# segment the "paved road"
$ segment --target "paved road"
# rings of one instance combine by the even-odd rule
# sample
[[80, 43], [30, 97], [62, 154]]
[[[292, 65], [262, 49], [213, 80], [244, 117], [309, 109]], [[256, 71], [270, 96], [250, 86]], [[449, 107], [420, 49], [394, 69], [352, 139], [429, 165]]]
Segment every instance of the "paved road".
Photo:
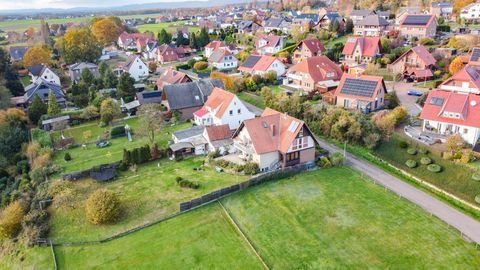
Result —
[[[463, 233], [463, 235], [480, 245], [480, 222], [464, 214], [452, 207], [442, 202], [428, 194], [420, 190], [385, 172], [381, 169], [363, 160], [361, 160], [347, 153], [347, 164], [353, 168], [361, 172], [392, 191], [414, 203], [428, 212], [434, 215], [456, 229]], [[342, 152], [342, 150], [337, 147], [320, 140], [319, 139], [321, 147], [331, 152]]]

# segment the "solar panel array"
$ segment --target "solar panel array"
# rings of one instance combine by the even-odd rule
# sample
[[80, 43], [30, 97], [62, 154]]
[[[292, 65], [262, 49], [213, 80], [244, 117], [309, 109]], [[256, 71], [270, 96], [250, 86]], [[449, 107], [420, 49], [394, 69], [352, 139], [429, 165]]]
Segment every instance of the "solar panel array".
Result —
[[444, 102], [444, 98], [434, 97], [432, 97], [430, 101], [430, 104], [433, 105], [438, 106], [442, 106]]
[[366, 80], [350, 78], [347, 78], [340, 92], [340, 93], [348, 95], [367, 97], [372, 97], [374, 93], [377, 86], [377, 81]]
[[427, 24], [431, 17], [431, 15], [411, 15], [407, 16], [403, 23], [403, 25], [427, 25]]
[[254, 56], [250, 56], [243, 64], [242, 67], [249, 68], [250, 68], [254, 67], [256, 63], [260, 60], [261, 56], [257, 56], [253, 55]]
[[147, 92], [143, 93], [143, 97], [146, 98], [150, 98], [159, 97], [161, 96], [161, 92], [159, 91], [154, 91], [150, 92]]
[[474, 48], [472, 52], [471, 60], [474, 61], [479, 61], [480, 57], [480, 48]]
[[473, 80], [477, 80], [479, 77], [480, 76], [478, 71], [473, 68], [474, 67], [468, 66], [467, 66], [466, 70], [467, 72]]

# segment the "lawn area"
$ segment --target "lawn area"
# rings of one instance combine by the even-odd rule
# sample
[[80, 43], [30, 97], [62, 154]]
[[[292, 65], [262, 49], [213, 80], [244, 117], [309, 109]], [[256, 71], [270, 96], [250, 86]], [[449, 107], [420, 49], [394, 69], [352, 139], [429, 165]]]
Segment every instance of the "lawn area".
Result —
[[249, 92], [243, 91], [244, 92], [237, 93], [238, 98], [259, 108], [263, 109], [266, 107], [263, 100], [261, 96]]
[[[389, 141], [384, 142], [374, 151], [375, 155], [404, 170], [432, 184], [465, 200], [475, 204], [474, 197], [480, 193], [480, 182], [473, 181], [471, 177], [473, 173], [472, 169], [461, 164], [457, 164], [450, 161], [444, 160], [438, 155], [431, 153], [426, 155], [418, 153], [415, 155], [411, 155], [407, 153], [407, 149], [400, 148], [399, 143], [400, 140], [408, 140], [395, 134]], [[431, 158], [434, 162], [442, 167], [442, 172], [438, 173], [434, 173], [427, 170], [425, 165], [420, 165], [420, 159], [425, 156]], [[410, 159], [417, 161], [418, 167], [414, 168], [410, 168], [405, 165], [405, 162]], [[416, 145], [419, 150], [418, 143], [412, 142], [411, 145]], [[425, 148], [427, 146], [421, 146]]]
[[[72, 183], [72, 192], [70, 197], [59, 199], [49, 208], [52, 215], [50, 237], [57, 242], [74, 241], [99, 240], [127, 230], [137, 226], [164, 218], [178, 212], [180, 202], [186, 201], [223, 187], [228, 186], [247, 179], [247, 176], [237, 176], [224, 173], [217, 173], [214, 168], [206, 167], [204, 171], [194, 171], [193, 168], [202, 167], [204, 158], [198, 157], [176, 162], [164, 159], [159, 162], [161, 166], [157, 167], [157, 162], [152, 162], [139, 166], [136, 173], [129, 171], [121, 173], [120, 179], [101, 184], [91, 180], [82, 180]], [[85, 201], [91, 192], [103, 187], [117, 193], [125, 206], [122, 217], [119, 222], [113, 225], [98, 226], [89, 224], [85, 219], [84, 206]], [[197, 190], [179, 187], [174, 180], [178, 175], [185, 179], [199, 182], [201, 187]]]
[[323, 41], [324, 43], [325, 48], [333, 48], [334, 44], [340, 43], [345, 44], [348, 38], [348, 35], [344, 35], [332, 40]]
[[20, 79], [24, 87], [25, 87], [31, 84], [31, 77], [29, 76], [21, 76]]
[[[358, 173], [349, 168], [338, 168], [303, 173], [289, 178], [260, 185], [223, 199], [222, 203], [272, 269], [439, 269], [447, 267], [451, 269], [478, 269], [480, 265], [480, 253], [474, 245], [463, 240], [458, 233], [439, 220], [430, 216], [421, 209], [365, 179]], [[212, 204], [114, 241], [97, 245], [56, 248], [60, 268], [103, 268], [126, 269], [133, 267], [141, 268], [186, 269], [255, 269], [261, 266], [227, 220], [218, 204]]]
[[96, 246], [68, 247], [56, 248], [59, 267], [61, 269], [90, 269], [95, 268], [102, 269], [262, 269], [261, 265], [245, 243], [227, 220], [217, 204], [213, 204], [193, 212], [189, 213], [122, 238]]
[[3, 255], [0, 254], [0, 269], [10, 270], [23, 269], [54, 269], [54, 264], [52, 254], [50, 247], [46, 247], [24, 248], [21, 244], [14, 244], [15, 251], [13, 254]]
[[178, 28], [185, 27], [187, 27], [189, 32], [197, 32], [201, 29], [200, 28], [196, 26], [185, 25], [185, 21], [179, 21], [175, 22], [169, 22], [154, 24], [145, 24], [137, 26], [137, 28], [140, 32], [144, 32], [149, 31], [155, 33], [162, 31], [160, 30], [164, 28], [167, 32], [172, 33], [176, 32]]
[[414, 84], [415, 87], [431, 89], [432, 88], [437, 88], [437, 86], [443, 81], [440, 79], [436, 79], [438, 80], [433, 80], [422, 82], [421, 82]]
[[[121, 160], [123, 156], [123, 148], [132, 149], [149, 143], [148, 139], [137, 134], [133, 134], [133, 141], [129, 142], [126, 136], [109, 140], [110, 146], [103, 148], [98, 148], [93, 144], [88, 145], [88, 149], [84, 149], [79, 147], [73, 149], [63, 150], [55, 153], [54, 164], [60, 167], [63, 173], [78, 171], [87, 169], [100, 164], [110, 163]], [[73, 128], [63, 131], [66, 137], [74, 137], [77, 143], [81, 144], [84, 130], [92, 130], [92, 139], [96, 140], [96, 138], [112, 127], [101, 128], [96, 124], [89, 124]], [[164, 126], [156, 136], [156, 140], [159, 148], [166, 148], [168, 140], [171, 140], [171, 134], [175, 131], [190, 128], [192, 124], [184, 122], [173, 126], [170, 125]], [[139, 125], [137, 118], [133, 118], [124, 121], [135, 131], [138, 131]], [[72, 160], [67, 162], [63, 159], [66, 152], [70, 153]]]

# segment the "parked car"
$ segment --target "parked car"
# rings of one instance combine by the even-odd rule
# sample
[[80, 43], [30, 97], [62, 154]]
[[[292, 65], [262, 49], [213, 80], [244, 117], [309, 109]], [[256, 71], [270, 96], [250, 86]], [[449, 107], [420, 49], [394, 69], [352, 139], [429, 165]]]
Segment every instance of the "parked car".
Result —
[[109, 146], [111, 144], [107, 141], [99, 141], [101, 142], [97, 142], [96, 145], [98, 148], [104, 148]]
[[407, 93], [408, 95], [413, 96], [419, 96], [419, 97], [423, 95], [424, 94], [420, 91], [416, 90], [409, 90]]

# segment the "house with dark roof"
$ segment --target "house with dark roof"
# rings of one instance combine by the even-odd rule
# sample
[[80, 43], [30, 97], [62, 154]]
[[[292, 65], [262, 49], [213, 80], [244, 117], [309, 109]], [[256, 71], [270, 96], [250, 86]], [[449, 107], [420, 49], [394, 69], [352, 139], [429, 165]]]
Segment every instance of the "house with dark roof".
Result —
[[241, 122], [245, 120], [254, 118], [255, 116], [234, 93], [215, 87], [203, 106], [198, 110], [193, 113], [195, 123], [198, 125], [208, 126], [215, 125], [228, 125], [232, 130], [238, 128]]
[[265, 33], [269, 33], [273, 31], [285, 32], [289, 32], [290, 24], [285, 18], [281, 17], [279, 18], [270, 18], [264, 21], [263, 24], [263, 29]]
[[316, 38], [307, 38], [309, 39], [305, 39], [298, 44], [293, 51], [292, 61], [294, 65], [295, 64], [296, 64], [307, 58], [321, 55], [325, 52], [325, 48], [322, 42]]
[[354, 25], [363, 20], [367, 16], [375, 14], [375, 12], [370, 10], [362, 9], [355, 9], [354, 11], [353, 9], [349, 17], [353, 22]]
[[10, 60], [11, 62], [15, 62], [22, 61], [25, 54], [31, 47], [32, 46], [11, 46], [9, 49]]
[[252, 21], [248, 21], [242, 20], [237, 23], [237, 28], [239, 32], [239, 33], [243, 34], [248, 33], [254, 33], [262, 26], [257, 23]]
[[162, 93], [162, 103], [171, 111], [177, 111], [181, 113], [181, 118], [184, 120], [193, 118], [193, 113], [198, 110], [203, 106], [215, 87], [224, 89], [224, 85], [222, 80], [201, 79], [196, 81], [185, 83], [169, 85], [164, 86], [164, 89]]
[[48, 104], [48, 97], [51, 92], [56, 96], [57, 102], [61, 107], [66, 107], [67, 99], [66, 101], [66, 96], [62, 89], [60, 85], [53, 83], [47, 81], [42, 78], [39, 78], [33, 83], [25, 87], [25, 93], [23, 96], [17, 97], [12, 98], [12, 103], [16, 105], [17, 107], [26, 108], [31, 104], [35, 95], [39, 96], [45, 104]]
[[159, 78], [157, 80], [157, 89], [161, 92], [164, 88], [164, 86], [169, 85], [182, 83], [191, 82], [192, 80], [187, 74], [169, 67], [162, 71]]
[[255, 75], [266, 76], [270, 71], [274, 71], [277, 75], [277, 79], [284, 75], [286, 71], [286, 67], [284, 63], [277, 58], [272, 56], [264, 55], [250, 55], [245, 61], [238, 69], [238, 70], [244, 74], [251, 74]]
[[419, 45], [412, 48], [399, 57], [395, 61], [388, 65], [388, 70], [395, 74], [402, 74], [404, 78], [410, 78], [416, 81], [423, 81], [428, 80], [433, 78], [433, 74], [432, 70], [437, 62], [435, 58], [429, 52], [424, 46]]
[[69, 74], [72, 81], [77, 82], [80, 80], [81, 76], [81, 72], [85, 69], [89, 69], [95, 78], [98, 78], [100, 75], [98, 70], [98, 66], [95, 64], [82, 62], [80, 63], [73, 64], [69, 66]]
[[316, 91], [325, 92], [336, 86], [338, 82], [341, 78], [343, 73], [341, 69], [335, 63], [325, 56], [317, 56], [304, 59], [299, 63], [292, 66], [287, 72], [283, 84], [293, 88], [300, 89], [306, 92], [312, 92]]
[[376, 14], [372, 14], [367, 16], [355, 24], [354, 23], [354, 28], [353, 33], [358, 36], [373, 36], [378, 37], [386, 35], [388, 31], [389, 23], [388, 21]]
[[335, 92], [336, 106], [343, 107], [350, 110], [358, 111], [364, 113], [369, 113], [384, 108], [385, 102], [385, 95], [387, 91], [383, 78], [378, 76], [360, 75], [344, 74]]
[[238, 67], [238, 61], [236, 57], [230, 52], [230, 50], [222, 48], [220, 48], [213, 51], [213, 53], [209, 56], [208, 61], [208, 63], [213, 67], [221, 71], [224, 70], [230, 70], [234, 69]]
[[434, 15], [422, 14], [407, 14], [404, 18], [400, 23], [399, 28], [400, 34], [409, 40], [412, 37], [422, 38], [427, 37], [432, 38], [436, 37], [437, 21]]
[[275, 35], [264, 35], [257, 38], [255, 42], [256, 48], [256, 53], [260, 55], [270, 55], [274, 54], [283, 49], [284, 45], [284, 37]]
[[54, 83], [59, 85], [61, 84], [59, 76], [51, 69], [47, 66], [46, 65], [38, 64], [39, 65], [34, 65], [27, 68], [29, 72], [30, 78], [31, 76], [31, 81], [34, 82], [38, 79], [41, 78], [51, 83]]
[[320, 20], [317, 26], [321, 29], [328, 29], [331, 22], [337, 22], [339, 26], [339, 28], [344, 30], [345, 28], [345, 18], [342, 17], [338, 12], [334, 11], [328, 10], [325, 14], [321, 15]]
[[258, 164], [260, 170], [264, 172], [296, 165], [309, 163], [315, 161], [315, 147], [318, 143], [310, 129], [303, 121], [288, 115], [266, 107], [261, 117], [256, 118], [244, 121], [236, 131], [233, 136], [233, 145], [238, 155], [238, 160], [245, 162], [253, 162]]
[[343, 49], [342, 53], [344, 57], [342, 63], [349, 65], [365, 63], [370, 63], [374, 62], [376, 58], [380, 56], [381, 52], [380, 37], [349, 37], [346, 42]]

